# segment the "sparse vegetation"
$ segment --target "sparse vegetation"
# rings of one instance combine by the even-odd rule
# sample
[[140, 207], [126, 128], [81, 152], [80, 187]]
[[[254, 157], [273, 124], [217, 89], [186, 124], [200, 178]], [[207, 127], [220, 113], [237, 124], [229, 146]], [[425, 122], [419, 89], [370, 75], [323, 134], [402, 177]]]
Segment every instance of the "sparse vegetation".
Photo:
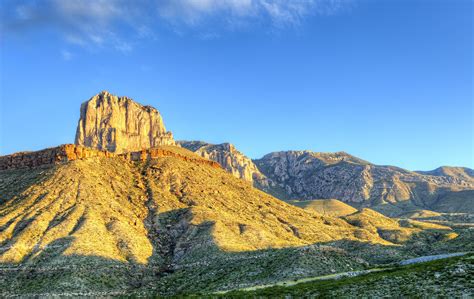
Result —
[[474, 282], [472, 278], [474, 274], [474, 256], [472, 255], [452, 258], [407, 266], [392, 267], [385, 270], [355, 277], [327, 280], [322, 280], [298, 284], [293, 286], [286, 287], [280, 286], [251, 291], [237, 291], [226, 293], [223, 297], [260, 297], [283, 298], [318, 297], [366, 297], [370, 298], [379, 297], [458, 297], [469, 298], [474, 295]]
[[[228, 290], [275, 282], [370, 268], [377, 264], [391, 262], [420, 255], [426, 252], [459, 250], [471, 242], [472, 236], [463, 231], [433, 224], [401, 223], [372, 211], [357, 213], [341, 218], [326, 216], [287, 204], [253, 188], [249, 183], [234, 177], [223, 170], [192, 159], [181, 159], [182, 155], [195, 155], [185, 149], [166, 147], [167, 150], [176, 150], [180, 155], [159, 158], [142, 162], [131, 162], [119, 157], [85, 159], [31, 170], [0, 170], [0, 283], [3, 295], [37, 295], [68, 294], [97, 296], [142, 294], [153, 295], [202, 294], [222, 290]], [[387, 233], [403, 237], [385, 237]], [[453, 232], [460, 235], [451, 241]]]
[[287, 202], [294, 205], [305, 209], [310, 211], [314, 211], [320, 214], [327, 216], [337, 217], [349, 215], [354, 213], [358, 211], [358, 210], [351, 206], [336, 199], [319, 199], [315, 200], [291, 200]]

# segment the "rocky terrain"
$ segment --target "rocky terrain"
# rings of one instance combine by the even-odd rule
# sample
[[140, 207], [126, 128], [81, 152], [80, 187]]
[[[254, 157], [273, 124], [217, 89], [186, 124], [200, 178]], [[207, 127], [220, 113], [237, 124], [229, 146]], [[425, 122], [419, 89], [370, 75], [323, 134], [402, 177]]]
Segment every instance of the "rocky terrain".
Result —
[[459, 198], [468, 206], [474, 206], [474, 178], [469, 176], [453, 175], [425, 175], [391, 166], [383, 166], [375, 165], [343, 152], [335, 153], [317, 153], [309, 151], [289, 151], [268, 154], [261, 159], [254, 161], [262, 173], [266, 175], [279, 190], [284, 189], [284, 194], [279, 193], [275, 194], [288, 199], [306, 199], [335, 198], [348, 203], [357, 207], [371, 207], [389, 215], [397, 215], [409, 210], [430, 209], [443, 212]]
[[450, 177], [454, 179], [462, 179], [468, 181], [472, 181], [474, 178], [474, 170], [464, 167], [455, 167], [443, 166], [438, 168], [431, 171], [415, 171], [418, 173], [425, 175], [437, 176], [446, 177]]
[[166, 131], [161, 115], [155, 108], [148, 106], [143, 106], [126, 97], [118, 97], [107, 92], [103, 91], [81, 105], [80, 112], [80, 117], [77, 128], [75, 140], [76, 145], [84, 146], [117, 153], [121, 153], [140, 150], [161, 145], [174, 145], [175, 143], [171, 132]]

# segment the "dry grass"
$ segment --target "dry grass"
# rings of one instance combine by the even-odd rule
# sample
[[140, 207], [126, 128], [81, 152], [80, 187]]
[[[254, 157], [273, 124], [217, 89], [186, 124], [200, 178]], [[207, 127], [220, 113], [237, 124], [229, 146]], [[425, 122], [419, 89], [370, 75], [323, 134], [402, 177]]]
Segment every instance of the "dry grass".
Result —
[[447, 235], [452, 231], [450, 227], [435, 224], [412, 220], [400, 220], [387, 217], [373, 210], [365, 208], [358, 212], [344, 217], [349, 223], [378, 235], [381, 239], [385, 240], [388, 244], [401, 244], [406, 242], [412, 238], [415, 235], [425, 230], [436, 230], [445, 231]]
[[[40, 184], [33, 184], [20, 193], [12, 197], [0, 207], [0, 224], [4, 229], [0, 231], [0, 241], [3, 249], [0, 258], [0, 262], [17, 262], [33, 258], [44, 250], [50, 244], [58, 240], [72, 237], [73, 241], [66, 249], [63, 254], [93, 255], [123, 261], [132, 260], [145, 263], [151, 254], [151, 247], [143, 221], [147, 214], [147, 210], [144, 205], [144, 191], [137, 186], [139, 181], [134, 166], [116, 158], [94, 158], [86, 160], [80, 160], [54, 167]], [[10, 176], [4, 172], [3, 176]]]

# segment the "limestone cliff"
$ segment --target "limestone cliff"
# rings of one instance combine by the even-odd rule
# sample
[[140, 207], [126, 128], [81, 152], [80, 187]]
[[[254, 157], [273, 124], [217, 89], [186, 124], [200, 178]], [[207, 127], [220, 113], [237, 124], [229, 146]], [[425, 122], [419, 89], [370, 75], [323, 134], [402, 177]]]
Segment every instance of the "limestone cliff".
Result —
[[75, 144], [79, 145], [117, 153], [121, 153], [140, 150], [161, 145], [175, 145], [172, 133], [167, 131], [164, 125], [163, 120], [160, 114], [155, 108], [148, 106], [143, 106], [126, 97], [118, 97], [107, 92], [103, 91], [81, 105], [80, 116], [76, 133]]

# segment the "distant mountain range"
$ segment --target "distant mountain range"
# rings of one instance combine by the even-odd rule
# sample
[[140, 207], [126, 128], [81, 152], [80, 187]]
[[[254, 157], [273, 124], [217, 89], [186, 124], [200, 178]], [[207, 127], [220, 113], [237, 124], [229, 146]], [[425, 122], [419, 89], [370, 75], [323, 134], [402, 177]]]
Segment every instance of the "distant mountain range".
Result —
[[344, 152], [330, 153], [321, 153], [309, 151], [294, 151], [276, 152], [265, 155], [262, 159], [251, 160], [229, 143], [214, 145], [199, 141], [179, 141], [178, 144], [203, 156], [218, 162], [226, 169], [236, 176], [252, 182], [254, 186], [284, 200], [307, 200], [335, 198], [359, 208], [364, 207], [370, 207], [390, 216], [397, 216], [412, 210], [427, 209], [442, 212], [474, 212], [474, 171], [468, 168], [454, 167], [441, 167], [432, 171], [409, 171], [398, 167], [376, 165], [353, 156]]

